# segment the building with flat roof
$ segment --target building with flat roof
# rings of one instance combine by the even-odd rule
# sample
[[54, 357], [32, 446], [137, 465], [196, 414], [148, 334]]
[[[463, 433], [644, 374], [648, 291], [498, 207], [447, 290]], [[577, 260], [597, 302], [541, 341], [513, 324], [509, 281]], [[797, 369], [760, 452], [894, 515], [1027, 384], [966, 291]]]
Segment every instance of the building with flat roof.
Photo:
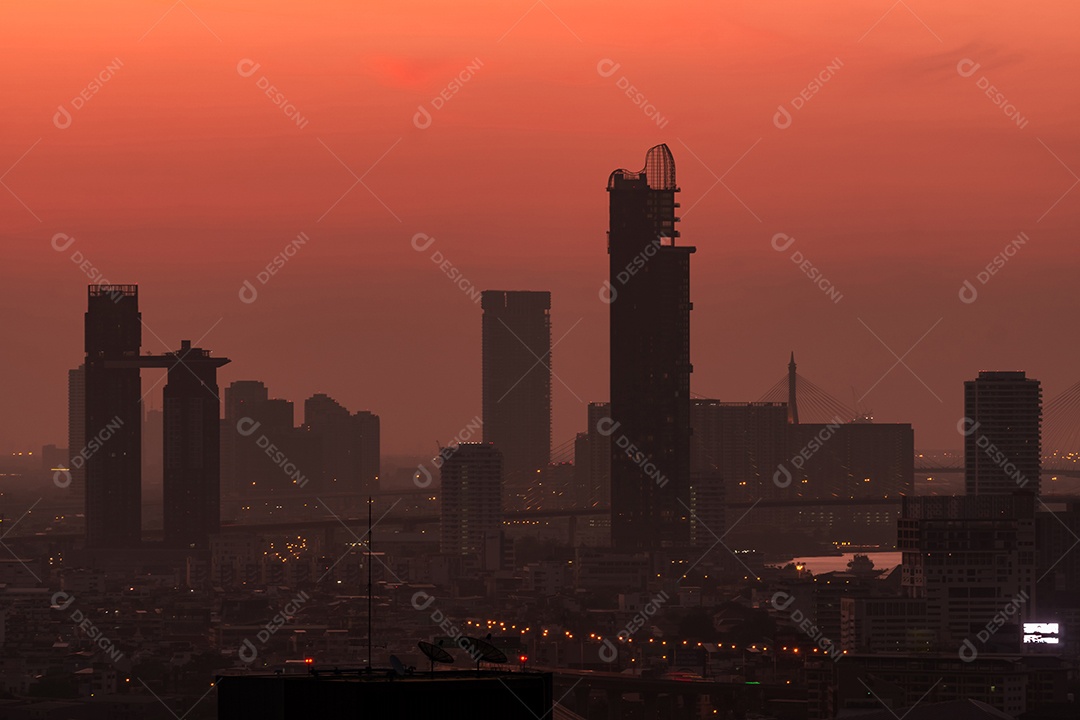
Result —
[[1010, 495], [1018, 490], [1025, 490], [1038, 495], [1040, 490], [1042, 405], [1041, 384], [1021, 371], [979, 372], [978, 379], [964, 382], [965, 415], [961, 429], [964, 434], [965, 468], [965, 492], [969, 495]]
[[551, 293], [546, 291], [521, 291], [487, 290], [482, 292], [482, 397], [484, 442], [494, 443], [503, 454], [504, 502], [508, 510], [529, 508], [529, 492], [551, 459], [551, 328], [550, 321]]

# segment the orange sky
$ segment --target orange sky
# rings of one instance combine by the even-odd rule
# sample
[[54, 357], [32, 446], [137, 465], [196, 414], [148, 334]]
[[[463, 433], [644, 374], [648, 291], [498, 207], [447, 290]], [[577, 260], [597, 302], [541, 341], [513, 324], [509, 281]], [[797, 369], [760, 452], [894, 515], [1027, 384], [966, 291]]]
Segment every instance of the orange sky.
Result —
[[[676, 157], [683, 210], [682, 241], [699, 247], [692, 267], [694, 392], [728, 400], [755, 400], [781, 376], [793, 348], [802, 373], [850, 404], [853, 389], [879, 420], [913, 422], [919, 447], [957, 447], [963, 381], [983, 369], [1024, 369], [1042, 381], [1048, 399], [1080, 379], [1074, 357], [1076, 231], [1080, 208], [1077, 100], [1079, 7], [1072, 3], [969, 2], [943, 7], [922, 0], [820, 3], [768, 2], [535, 2], [232, 2], [10, 2], [1, 7], [0, 234], [3, 250], [0, 447], [19, 449], [66, 442], [66, 370], [80, 363], [87, 277], [71, 258], [76, 251], [113, 282], [139, 282], [144, 321], [171, 348], [187, 337], [232, 358], [220, 380], [256, 378], [298, 404], [315, 391], [382, 416], [385, 453], [427, 451], [452, 437], [480, 411], [480, 310], [429, 257], [436, 249], [478, 289], [548, 289], [553, 295], [554, 371], [555, 445], [585, 428], [584, 401], [607, 398], [607, 308], [597, 296], [606, 276], [607, 173], [618, 167], [640, 168], [648, 146], [667, 141]], [[263, 286], [256, 275], [302, 231], [310, 240]], [[790, 258], [798, 250], [843, 296], [834, 304]], [[1029, 238], [984, 285], [976, 277], [1022, 231]], [[300, 128], [264, 91], [268, 84], [305, 120]], [[631, 83], [662, 120], [663, 128], [625, 93]], [[792, 101], [823, 72], [832, 74], [807, 101]], [[471, 76], [443, 102], [433, 100], [462, 72]], [[965, 279], [980, 291], [974, 304], [958, 299]], [[260, 291], [253, 304], [237, 297], [246, 279]], [[436, 239], [423, 254], [409, 243], [418, 232]], [[785, 252], [772, 249], [777, 232], [796, 238]], [[900, 366], [881, 340], [900, 356], [936, 323]], [[76, 240], [61, 253], [51, 241], [60, 232]], [[781, 104], [792, 117], [785, 130], [773, 123]], [[426, 129], [413, 123], [421, 105], [432, 118]], [[87, 89], [101, 72], [112, 73], [95, 94]], [[144, 350], [166, 349], [147, 331]]]

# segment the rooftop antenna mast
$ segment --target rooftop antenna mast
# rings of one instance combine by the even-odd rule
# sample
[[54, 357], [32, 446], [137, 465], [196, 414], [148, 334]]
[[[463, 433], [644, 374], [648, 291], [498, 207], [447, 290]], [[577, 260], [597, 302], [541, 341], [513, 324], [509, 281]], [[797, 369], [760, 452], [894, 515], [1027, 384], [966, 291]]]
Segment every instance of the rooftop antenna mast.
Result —
[[369, 673], [372, 672], [372, 572], [372, 512], [373, 499], [369, 494], [368, 503], [368, 529], [367, 578], [367, 584], [368, 646], [367, 668]]

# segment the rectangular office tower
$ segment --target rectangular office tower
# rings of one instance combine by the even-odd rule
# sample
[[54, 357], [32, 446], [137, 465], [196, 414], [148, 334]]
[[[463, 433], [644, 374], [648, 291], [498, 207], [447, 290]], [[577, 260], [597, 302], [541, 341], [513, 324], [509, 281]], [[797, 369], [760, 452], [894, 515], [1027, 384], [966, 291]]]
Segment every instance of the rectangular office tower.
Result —
[[690, 246], [676, 246], [676, 181], [674, 160], [666, 144], [649, 149], [644, 170], [637, 172], [621, 169], [611, 172], [607, 186], [610, 208], [608, 243], [610, 278], [601, 298], [610, 303], [610, 374], [612, 454], [611, 473], [612, 546], [624, 550], [643, 550], [685, 545], [690, 541], [687, 507], [690, 482], [690, 310]]
[[85, 315], [85, 420], [83, 434], [85, 448], [72, 448], [73, 462], [79, 452], [85, 461], [85, 484], [86, 543], [88, 548], [135, 548], [141, 543], [141, 383], [138, 362], [141, 343], [141, 315], [138, 308], [138, 287], [134, 285], [91, 285], [88, 289], [88, 309]]
[[180, 350], [166, 355], [170, 363], [167, 382], [164, 388], [163, 451], [163, 521], [165, 546], [178, 549], [209, 549], [209, 536], [220, 530], [220, 404], [216, 379], [217, 368], [229, 362], [228, 358], [211, 358], [209, 351], [191, 347], [190, 342], [184, 339]]
[[504, 497], [506, 509], [525, 509], [529, 489], [551, 459], [551, 363], [550, 292], [489, 290], [482, 293], [482, 401], [484, 442], [493, 443], [503, 454]]
[[1041, 423], [1042, 419], [1041, 386], [1038, 380], [1027, 378], [1023, 371], [980, 372], [977, 380], [965, 381], [965, 415], [960, 428], [965, 436], [965, 490], [967, 495], [1009, 495], [1021, 490], [1039, 495], [1041, 466]]

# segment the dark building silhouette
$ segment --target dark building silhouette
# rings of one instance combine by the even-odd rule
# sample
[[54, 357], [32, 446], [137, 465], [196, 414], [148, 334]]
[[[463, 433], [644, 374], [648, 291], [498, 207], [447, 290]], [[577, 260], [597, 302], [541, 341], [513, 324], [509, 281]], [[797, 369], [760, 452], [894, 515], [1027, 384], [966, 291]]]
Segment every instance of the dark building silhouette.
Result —
[[485, 543], [488, 536], [502, 530], [502, 493], [503, 483], [502, 454], [492, 443], [462, 443], [447, 456], [441, 468], [440, 490], [441, 516], [441, 552], [445, 554], [482, 556], [485, 551]]
[[576, 436], [574, 454], [575, 474], [579, 497], [578, 505], [592, 507], [610, 507], [611, 469], [611, 436], [607, 432], [607, 425], [610, 421], [611, 412], [610, 403], [590, 402], [587, 409], [587, 431]]
[[793, 476], [792, 488], [798, 487], [804, 497], [823, 499], [839, 497], [856, 498], [881, 498], [912, 494], [914, 473], [914, 429], [910, 424], [857, 421], [838, 423], [804, 423], [792, 426], [791, 454], [787, 464]]
[[313, 488], [322, 491], [340, 491], [351, 488], [354, 474], [352, 463], [352, 442], [353, 428], [351, 412], [334, 399], [320, 392], [308, 398], [304, 404], [304, 428], [312, 435], [315, 451], [322, 457], [321, 472]]
[[141, 545], [142, 425], [141, 369], [146, 368], [168, 369], [162, 420], [163, 514], [165, 545], [177, 549], [208, 548], [208, 535], [218, 530], [220, 493], [219, 401], [217, 397], [216, 368], [230, 361], [224, 358], [209, 358], [209, 352], [183, 342], [180, 350], [162, 355], [140, 355], [141, 329], [137, 285], [89, 285], [88, 310], [85, 316], [85, 447], [73, 454], [72, 465], [86, 464], [86, 547], [93, 549], [131, 549]]
[[761, 402], [743, 403], [694, 398], [691, 403], [691, 471], [703, 479], [722, 482], [727, 486], [725, 496], [734, 501], [752, 501], [758, 498], [779, 496], [782, 491], [773, 480], [779, 465], [791, 459], [792, 426], [788, 422], [789, 412], [786, 403]]
[[249, 440], [238, 432], [237, 425], [241, 418], [246, 417], [252, 412], [251, 408], [268, 400], [268, 390], [262, 382], [251, 380], [235, 381], [225, 388], [223, 397], [224, 405], [224, 417], [221, 422], [221, 471], [222, 505], [224, 516], [231, 518], [236, 516], [240, 500], [241, 486], [246, 483], [246, 474], [249, 467], [244, 462], [252, 457]]
[[612, 543], [618, 549], [652, 549], [689, 543], [689, 517], [684, 505], [689, 492], [690, 414], [690, 256], [696, 248], [676, 245], [676, 177], [674, 160], [666, 144], [649, 149], [644, 170], [635, 172], [619, 168], [609, 176], [610, 225], [608, 247], [610, 266], [610, 377], [612, 418], [617, 424], [612, 434], [611, 489]]
[[980, 372], [977, 380], [965, 381], [965, 417], [961, 429], [965, 436], [965, 490], [967, 495], [1010, 495], [1019, 490], [1039, 494], [1041, 466], [1041, 427], [1042, 417], [1041, 386], [1038, 380], [1027, 378], [1023, 371]]
[[88, 309], [85, 316], [85, 398], [84, 449], [72, 448], [73, 464], [78, 464], [81, 451], [85, 460], [87, 548], [133, 548], [141, 544], [141, 382], [138, 362], [141, 344], [141, 315], [138, 308], [138, 285], [91, 285], [88, 289]]
[[81, 503], [85, 503], [85, 466], [70, 467], [75, 455], [85, 447], [85, 423], [86, 417], [85, 394], [85, 364], [68, 371], [68, 445], [69, 457], [64, 459], [63, 467], [69, 467], [70, 479], [69, 492], [73, 500]]
[[836, 421], [831, 423], [788, 423], [791, 413], [788, 404], [776, 402], [733, 403], [707, 399], [693, 399], [691, 407], [692, 418], [691, 467], [694, 473], [716, 472], [723, 480], [731, 501], [751, 502], [758, 498], [789, 498], [795, 496], [807, 499], [892, 497], [911, 493], [914, 473], [914, 432], [911, 424]]
[[238, 503], [256, 498], [264, 499], [284, 490], [295, 491], [295, 480], [278, 465], [267, 451], [272, 445], [299, 466], [304, 476], [309, 478], [319, 476], [318, 468], [312, 467], [311, 454], [303, 452], [304, 440], [294, 431], [294, 404], [289, 401], [270, 397], [266, 387], [261, 381], [244, 380], [231, 383], [224, 391], [225, 418], [222, 424], [223, 483], [226, 500], [231, 513]]
[[316, 488], [330, 492], [377, 492], [380, 467], [380, 440], [379, 417], [367, 411], [360, 411], [354, 414], [328, 395], [320, 393], [307, 399], [304, 406], [305, 430], [309, 433], [314, 444], [314, 450], [319, 457], [320, 476]]
[[381, 425], [379, 416], [369, 411], [356, 411], [352, 417], [354, 437], [353, 441], [355, 470], [358, 490], [363, 493], [378, 492], [380, 488], [381, 464]]
[[505, 489], [504, 499], [508, 509], [525, 508], [529, 489], [537, 481], [537, 475], [549, 464], [551, 453], [551, 362], [550, 293], [539, 291], [511, 291], [489, 290], [482, 293], [482, 398], [484, 442], [494, 443], [502, 452]]
[[727, 489], [720, 474], [715, 471], [691, 472], [688, 507], [690, 508], [690, 544], [697, 547], [712, 547], [724, 536], [726, 524], [726, 503]]
[[216, 377], [217, 368], [229, 362], [228, 358], [211, 358], [209, 351], [192, 347], [186, 339], [179, 350], [164, 356], [170, 362], [167, 383], [164, 388], [163, 445], [163, 523], [165, 546], [174, 548], [209, 550], [209, 535], [217, 533], [220, 527], [220, 434], [219, 429], [220, 407]]

